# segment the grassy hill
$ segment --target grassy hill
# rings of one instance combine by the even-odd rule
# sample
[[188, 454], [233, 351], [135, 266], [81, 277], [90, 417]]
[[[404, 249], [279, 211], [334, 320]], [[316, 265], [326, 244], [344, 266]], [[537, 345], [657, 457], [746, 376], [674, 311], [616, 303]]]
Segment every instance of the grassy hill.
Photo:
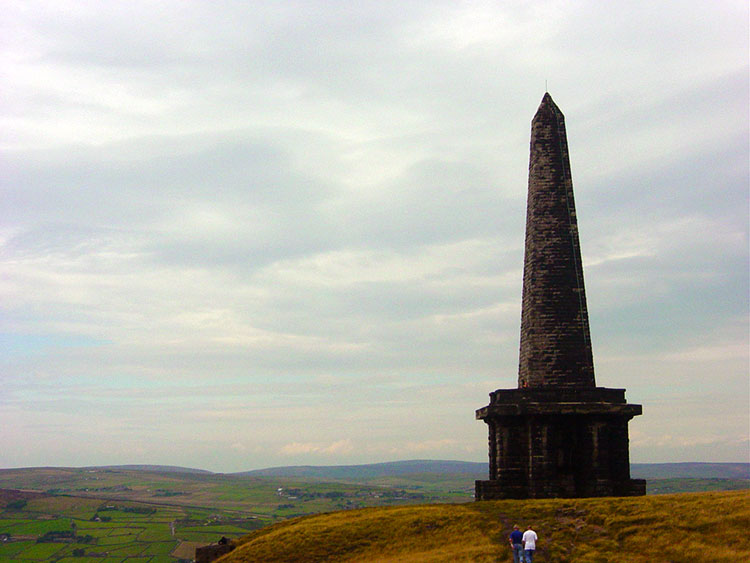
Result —
[[681, 494], [628, 498], [574, 499], [478, 502], [456, 505], [429, 505], [406, 507], [373, 508], [324, 514], [285, 521], [256, 531], [237, 540], [237, 549], [221, 559], [221, 563], [268, 562], [423, 562], [473, 561], [478, 562], [512, 561], [506, 538], [515, 522], [522, 526], [532, 523], [539, 536], [536, 562], [620, 563], [675, 562], [693, 563], [750, 561], [750, 491], [734, 492]]

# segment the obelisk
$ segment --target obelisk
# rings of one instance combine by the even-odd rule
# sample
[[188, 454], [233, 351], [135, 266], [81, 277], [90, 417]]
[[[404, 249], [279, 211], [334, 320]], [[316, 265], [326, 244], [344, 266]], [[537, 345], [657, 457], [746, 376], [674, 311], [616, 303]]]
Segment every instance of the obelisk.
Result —
[[547, 92], [532, 122], [528, 189], [519, 372], [519, 387], [532, 387], [548, 385], [594, 387], [594, 371], [580, 247], [564, 117]]
[[577, 497], [645, 494], [645, 480], [630, 480], [628, 421], [642, 412], [641, 406], [626, 403], [624, 390], [596, 387], [581, 255], [564, 115], [546, 92], [532, 121], [530, 153], [518, 384], [518, 389], [496, 390], [490, 394], [490, 404], [476, 412], [476, 417], [487, 422], [489, 431], [489, 480], [476, 482], [475, 499]]

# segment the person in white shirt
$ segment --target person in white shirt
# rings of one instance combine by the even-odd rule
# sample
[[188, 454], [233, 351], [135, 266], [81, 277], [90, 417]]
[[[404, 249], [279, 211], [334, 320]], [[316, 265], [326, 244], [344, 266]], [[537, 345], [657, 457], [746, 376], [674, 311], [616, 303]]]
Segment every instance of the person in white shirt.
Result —
[[524, 551], [526, 563], [532, 563], [535, 550], [535, 545], [538, 538], [536, 533], [535, 533], [532, 528], [530, 524], [524, 533], [522, 538], [522, 542], [524, 547]]

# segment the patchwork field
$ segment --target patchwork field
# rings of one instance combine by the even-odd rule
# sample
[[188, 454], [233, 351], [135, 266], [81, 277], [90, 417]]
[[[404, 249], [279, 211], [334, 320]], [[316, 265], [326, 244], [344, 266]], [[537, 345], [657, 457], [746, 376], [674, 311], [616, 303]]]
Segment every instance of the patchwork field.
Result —
[[[0, 490], [0, 560], [30, 563], [37, 561], [117, 563], [126, 561], [144, 563], [172, 563], [191, 560], [196, 546], [214, 542], [223, 536], [236, 537], [270, 523], [273, 519], [265, 519], [249, 513], [212, 507], [191, 507], [78, 496], [72, 493], [43, 494]], [[95, 495], [93, 491], [82, 491], [86, 495]], [[44, 479], [51, 478], [48, 471]]]
[[[186, 510], [180, 508], [150, 507], [146, 504], [126, 503], [111, 504], [99, 502], [97, 506], [81, 507], [61, 507], [57, 497], [37, 499], [32, 507], [28, 505], [18, 510], [5, 508], [0, 515], [0, 532], [3, 540], [0, 544], [0, 561], [67, 561], [70, 557], [79, 563], [88, 559], [98, 561], [119, 562], [135, 556], [142, 563], [172, 562], [191, 558], [196, 544], [210, 543], [223, 536], [232, 537], [244, 534], [262, 525], [255, 520], [238, 518], [236, 514], [221, 512], [214, 514], [207, 520], [190, 520]], [[190, 544], [189, 551], [180, 550], [183, 556], [175, 556], [175, 551], [184, 541]], [[131, 513], [121, 508], [143, 510], [145, 513]], [[51, 506], [44, 506], [47, 499]]]
[[379, 485], [309, 482], [303, 479], [239, 476], [204, 473], [180, 473], [107, 468], [35, 468], [0, 470], [0, 560], [30, 563], [39, 561], [115, 563], [172, 563], [192, 559], [196, 546], [216, 542], [220, 537], [235, 538], [262, 527], [295, 516], [370, 506], [466, 501], [470, 497], [468, 491], [442, 491], [432, 486], [421, 492], [419, 486], [406, 488]]

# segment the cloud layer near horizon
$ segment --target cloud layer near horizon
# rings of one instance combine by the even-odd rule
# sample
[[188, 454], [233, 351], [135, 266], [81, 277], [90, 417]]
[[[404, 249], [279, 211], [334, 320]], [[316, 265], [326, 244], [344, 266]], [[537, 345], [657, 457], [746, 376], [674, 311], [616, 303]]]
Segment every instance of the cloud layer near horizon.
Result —
[[644, 404], [644, 415], [630, 423], [633, 461], [733, 461], [748, 456], [748, 8], [743, 2], [605, 5], [592, 2], [378, 2], [356, 7], [324, 2], [192, 2], [64, 3], [9, 2], [3, 14], [0, 263], [1, 426], [0, 466], [162, 463], [231, 471], [286, 464], [351, 463], [413, 458], [486, 459], [486, 428], [472, 417], [493, 389], [516, 385], [529, 122], [543, 93], [545, 79], [567, 122], [599, 386], [626, 387], [630, 401]]

